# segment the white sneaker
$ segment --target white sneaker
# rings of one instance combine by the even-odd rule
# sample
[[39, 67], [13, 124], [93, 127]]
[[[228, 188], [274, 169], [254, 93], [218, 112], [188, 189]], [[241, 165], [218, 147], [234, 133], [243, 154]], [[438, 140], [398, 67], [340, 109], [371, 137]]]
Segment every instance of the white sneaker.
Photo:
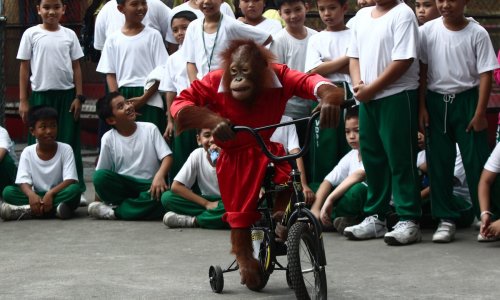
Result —
[[389, 245], [406, 245], [421, 241], [421, 234], [419, 225], [415, 222], [411, 220], [407, 221], [400, 221], [393, 227], [393, 231], [386, 233], [384, 237], [384, 241]]
[[500, 239], [500, 237], [485, 237], [480, 234], [478, 234], [477, 239], [478, 242], [492, 242], [499, 241]]
[[433, 233], [432, 241], [436, 243], [448, 243], [454, 240], [456, 229], [456, 225], [453, 223], [449, 221], [445, 221], [441, 220], [434, 234]]
[[4, 221], [13, 220], [29, 219], [32, 217], [31, 213], [31, 209], [30, 205], [25, 205], [19, 206], [13, 205], [3, 202], [0, 207], [0, 216]]
[[195, 217], [185, 215], [177, 214], [171, 211], [165, 214], [163, 219], [163, 223], [168, 227], [173, 228], [192, 228], [196, 227], [195, 222]]
[[84, 194], [81, 194], [81, 196], [79, 206], [82, 207], [88, 206], [88, 201]]
[[73, 210], [65, 203], [63, 202], [58, 205], [56, 209], [56, 217], [62, 219], [67, 219], [71, 218], [73, 214]]
[[97, 219], [114, 220], [116, 219], [113, 208], [107, 205], [102, 202], [96, 201], [94, 201], [88, 205], [88, 215]]
[[357, 225], [351, 226], [345, 228], [343, 233], [348, 239], [355, 240], [364, 240], [368, 239], [379, 238], [383, 236], [387, 231], [386, 223], [379, 220], [377, 215], [372, 215], [374, 216], [369, 216], [364, 219], [361, 223]]

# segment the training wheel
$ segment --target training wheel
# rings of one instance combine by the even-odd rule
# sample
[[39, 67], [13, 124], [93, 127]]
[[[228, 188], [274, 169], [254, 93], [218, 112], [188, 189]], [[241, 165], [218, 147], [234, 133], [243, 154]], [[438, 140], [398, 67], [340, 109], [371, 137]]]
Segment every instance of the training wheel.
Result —
[[210, 266], [209, 271], [209, 277], [210, 285], [212, 289], [213, 292], [217, 293], [221, 293], [223, 289], [224, 285], [224, 281], [223, 274], [222, 270], [220, 266], [216, 265], [217, 266]]

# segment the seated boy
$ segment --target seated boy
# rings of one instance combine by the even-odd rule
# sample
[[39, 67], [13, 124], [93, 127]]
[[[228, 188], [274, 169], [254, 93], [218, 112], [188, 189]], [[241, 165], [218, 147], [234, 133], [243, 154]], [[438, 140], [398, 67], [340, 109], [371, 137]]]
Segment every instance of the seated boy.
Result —
[[500, 171], [500, 144], [497, 144], [486, 163], [481, 175], [478, 187], [478, 194], [480, 210], [480, 221], [481, 219], [480, 233], [477, 238], [479, 242], [487, 242], [500, 240], [500, 222], [499, 218], [500, 214], [500, 181], [497, 175]]
[[[219, 229], [228, 228], [228, 224], [222, 221], [222, 217], [225, 212], [221, 199], [215, 166], [217, 156], [220, 150], [214, 143], [212, 133], [210, 129], [206, 128], [197, 131], [197, 141], [200, 148], [195, 149], [189, 156], [181, 169], [177, 174], [174, 179], [171, 190], [162, 195], [162, 203], [167, 212], [164, 217], [163, 221], [165, 225], [171, 228], [184, 227], [199, 227], [211, 229]], [[195, 194], [191, 189], [196, 180], [202, 195]]]
[[363, 165], [359, 151], [359, 123], [358, 116], [359, 106], [355, 106], [347, 109], [345, 119], [345, 133], [348, 144], [351, 146], [352, 150], [345, 155], [339, 162], [335, 168], [326, 176], [316, 193], [316, 199], [311, 209], [313, 213], [322, 223], [326, 227], [332, 227], [331, 219], [334, 220], [333, 225], [340, 234], [343, 234], [345, 227], [359, 223], [363, 213], [363, 208], [367, 195], [367, 189], [366, 185], [363, 181], [366, 175], [364, 171]]
[[56, 141], [58, 129], [58, 114], [56, 110], [50, 107], [42, 106], [33, 106], [28, 113], [30, 133], [36, 138], [37, 143], [26, 147], [20, 156], [19, 167], [15, 182], [18, 186], [9, 186], [4, 189], [3, 194], [4, 203], [0, 206], [0, 216], [4, 221], [11, 220], [26, 219], [34, 216], [39, 217], [56, 216], [62, 219], [70, 218], [79, 204], [81, 191], [79, 187], [74, 155], [70, 145]]
[[99, 117], [114, 128], [103, 135], [101, 146], [101, 151], [93, 178], [96, 193], [102, 202], [95, 201], [89, 205], [88, 210], [89, 215], [98, 219], [115, 219], [134, 220], [159, 219], [166, 213], [160, 201], [161, 195], [169, 188], [165, 179], [172, 163], [171, 151], [155, 124], [144, 122], [135, 122], [136, 114], [133, 104], [129, 102], [118, 92], [112, 92], [98, 102], [98, 109]]
[[13, 144], [6, 129], [0, 126], [0, 195], [4, 188], [9, 185], [13, 185], [15, 182], [17, 169], [14, 158], [16, 158], [12, 148]]

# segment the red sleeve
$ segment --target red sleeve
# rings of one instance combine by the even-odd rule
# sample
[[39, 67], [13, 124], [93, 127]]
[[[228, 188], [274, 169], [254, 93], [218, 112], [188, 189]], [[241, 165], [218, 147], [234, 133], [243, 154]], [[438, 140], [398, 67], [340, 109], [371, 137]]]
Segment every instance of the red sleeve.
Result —
[[281, 64], [275, 64], [274, 69], [283, 86], [286, 95], [290, 95], [290, 97], [294, 95], [306, 99], [317, 100], [314, 94], [314, 89], [318, 83], [324, 81], [329, 82], [331, 81], [317, 74], [308, 74], [292, 69], [288, 68], [288, 66]]
[[215, 100], [221, 79], [222, 75], [222, 70], [218, 70], [210, 73], [205, 76], [200, 80], [196, 80], [186, 89], [181, 92], [174, 100], [171, 106], [170, 111], [171, 115], [175, 118], [176, 114], [183, 108], [187, 106], [208, 106]]

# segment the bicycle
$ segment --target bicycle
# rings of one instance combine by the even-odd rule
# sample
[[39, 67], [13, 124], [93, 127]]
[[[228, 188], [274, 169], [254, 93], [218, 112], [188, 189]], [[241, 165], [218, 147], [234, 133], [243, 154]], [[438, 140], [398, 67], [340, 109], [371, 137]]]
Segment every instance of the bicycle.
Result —
[[[321, 224], [306, 206], [300, 178], [300, 173], [295, 162], [297, 158], [301, 157], [308, 151], [311, 130], [313, 122], [320, 114], [317, 110], [312, 116], [278, 124], [254, 128], [243, 126], [235, 126], [234, 131], [246, 131], [253, 135], [265, 154], [272, 161], [268, 165], [263, 183], [264, 194], [259, 201], [258, 209], [262, 216], [261, 220], [251, 227], [254, 249], [254, 256], [260, 262], [261, 272], [261, 285], [253, 290], [259, 291], [265, 287], [271, 274], [276, 270], [286, 271], [286, 279], [288, 286], [294, 290], [297, 299], [327, 299], [327, 286], [325, 268], [326, 264]], [[304, 145], [299, 152], [280, 157], [273, 155], [267, 148], [259, 132], [265, 130], [289, 125], [308, 121]], [[273, 208], [273, 200], [276, 193], [286, 190], [292, 190], [292, 195], [281, 224], [288, 228], [288, 234], [285, 243], [276, 239], [276, 221], [272, 218]], [[239, 269], [235, 259], [227, 268], [223, 269], [218, 265], [209, 267], [209, 280], [212, 290], [217, 293], [221, 293], [224, 286], [223, 273], [232, 272]], [[280, 162], [288, 161], [292, 167], [289, 181], [284, 185], [276, 185], [272, 180], [274, 172], [273, 162]], [[284, 266], [277, 260], [278, 256], [287, 256], [288, 265]], [[342, 107], [348, 106], [347, 102]]]

